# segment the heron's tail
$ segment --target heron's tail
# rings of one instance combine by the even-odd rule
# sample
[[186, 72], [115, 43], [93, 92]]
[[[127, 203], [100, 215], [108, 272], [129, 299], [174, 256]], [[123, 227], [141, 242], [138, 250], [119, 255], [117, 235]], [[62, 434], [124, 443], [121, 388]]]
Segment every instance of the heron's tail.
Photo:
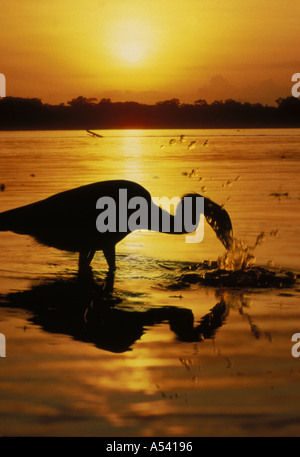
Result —
[[12, 222], [11, 211], [5, 211], [7, 212], [0, 213], [0, 231], [10, 231], [12, 226]]

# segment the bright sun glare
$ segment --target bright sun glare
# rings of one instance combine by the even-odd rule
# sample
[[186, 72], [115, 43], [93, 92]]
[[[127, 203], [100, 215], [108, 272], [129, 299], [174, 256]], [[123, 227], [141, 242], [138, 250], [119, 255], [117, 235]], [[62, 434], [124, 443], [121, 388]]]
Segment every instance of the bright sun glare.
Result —
[[110, 40], [112, 49], [115, 56], [128, 63], [137, 63], [145, 59], [151, 50], [153, 45], [153, 32], [143, 21], [131, 20], [124, 21], [117, 23], [112, 31], [112, 34]]
[[124, 43], [120, 50], [121, 57], [123, 57], [127, 62], [131, 63], [135, 63], [141, 60], [145, 54], [145, 52], [141, 45], [137, 43], [133, 42], [127, 42], [129, 43]]

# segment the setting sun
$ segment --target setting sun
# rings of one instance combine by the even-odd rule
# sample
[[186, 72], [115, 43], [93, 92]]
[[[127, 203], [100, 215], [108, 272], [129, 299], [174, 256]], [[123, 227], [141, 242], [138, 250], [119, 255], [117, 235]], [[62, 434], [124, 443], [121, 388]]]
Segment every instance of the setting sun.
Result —
[[144, 51], [142, 47], [137, 43], [134, 42], [130, 43], [125, 43], [123, 47], [120, 51], [121, 51], [121, 55], [124, 59], [126, 61], [130, 63], [135, 63], [139, 61], [143, 58], [144, 54]]
[[123, 20], [112, 25], [108, 34], [108, 45], [112, 53], [112, 58], [125, 61], [129, 63], [136, 63], [146, 59], [153, 50], [154, 40], [153, 31], [147, 22], [141, 19], [137, 20], [130, 19], [132, 20]]

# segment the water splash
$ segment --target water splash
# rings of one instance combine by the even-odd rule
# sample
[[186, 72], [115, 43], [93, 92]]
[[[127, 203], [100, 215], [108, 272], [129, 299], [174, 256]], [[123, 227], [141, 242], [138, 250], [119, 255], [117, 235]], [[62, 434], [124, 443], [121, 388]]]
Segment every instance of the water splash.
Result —
[[261, 232], [257, 237], [254, 246], [251, 247], [246, 245], [243, 241], [235, 238], [230, 249], [226, 251], [224, 255], [218, 258], [217, 262], [219, 269], [226, 270], [234, 271], [239, 270], [244, 270], [250, 268], [255, 264], [256, 260], [254, 253], [255, 248], [263, 243], [268, 236], [277, 236], [279, 230], [273, 230], [269, 233]]
[[238, 239], [234, 239], [231, 248], [225, 252], [225, 254], [217, 259], [217, 262], [219, 269], [226, 270], [238, 270], [245, 269], [249, 268], [254, 265], [256, 259], [253, 253], [253, 248], [249, 247], [242, 241]]
[[268, 237], [273, 236], [277, 236], [278, 230], [273, 230], [269, 233], [261, 232], [257, 237], [253, 246], [249, 247], [242, 241], [238, 239], [234, 239], [231, 247], [223, 256], [212, 262], [208, 261], [182, 267], [181, 274], [175, 278], [171, 278], [171, 281], [167, 288], [173, 290], [177, 290], [186, 289], [190, 287], [200, 287], [204, 286], [215, 287], [219, 289], [254, 289], [268, 288], [275, 289], [289, 288], [294, 286], [300, 275], [293, 272], [274, 268], [270, 269], [254, 265], [256, 260], [254, 254], [254, 250]]

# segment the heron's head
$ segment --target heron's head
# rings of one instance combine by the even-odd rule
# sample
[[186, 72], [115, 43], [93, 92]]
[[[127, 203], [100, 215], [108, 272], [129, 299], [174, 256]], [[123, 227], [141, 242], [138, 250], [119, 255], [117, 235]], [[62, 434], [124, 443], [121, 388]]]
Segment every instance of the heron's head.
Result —
[[228, 251], [233, 243], [233, 233], [231, 220], [226, 210], [211, 200], [205, 197], [204, 204], [204, 211], [205, 217], [207, 221], [214, 231], [219, 239]]

